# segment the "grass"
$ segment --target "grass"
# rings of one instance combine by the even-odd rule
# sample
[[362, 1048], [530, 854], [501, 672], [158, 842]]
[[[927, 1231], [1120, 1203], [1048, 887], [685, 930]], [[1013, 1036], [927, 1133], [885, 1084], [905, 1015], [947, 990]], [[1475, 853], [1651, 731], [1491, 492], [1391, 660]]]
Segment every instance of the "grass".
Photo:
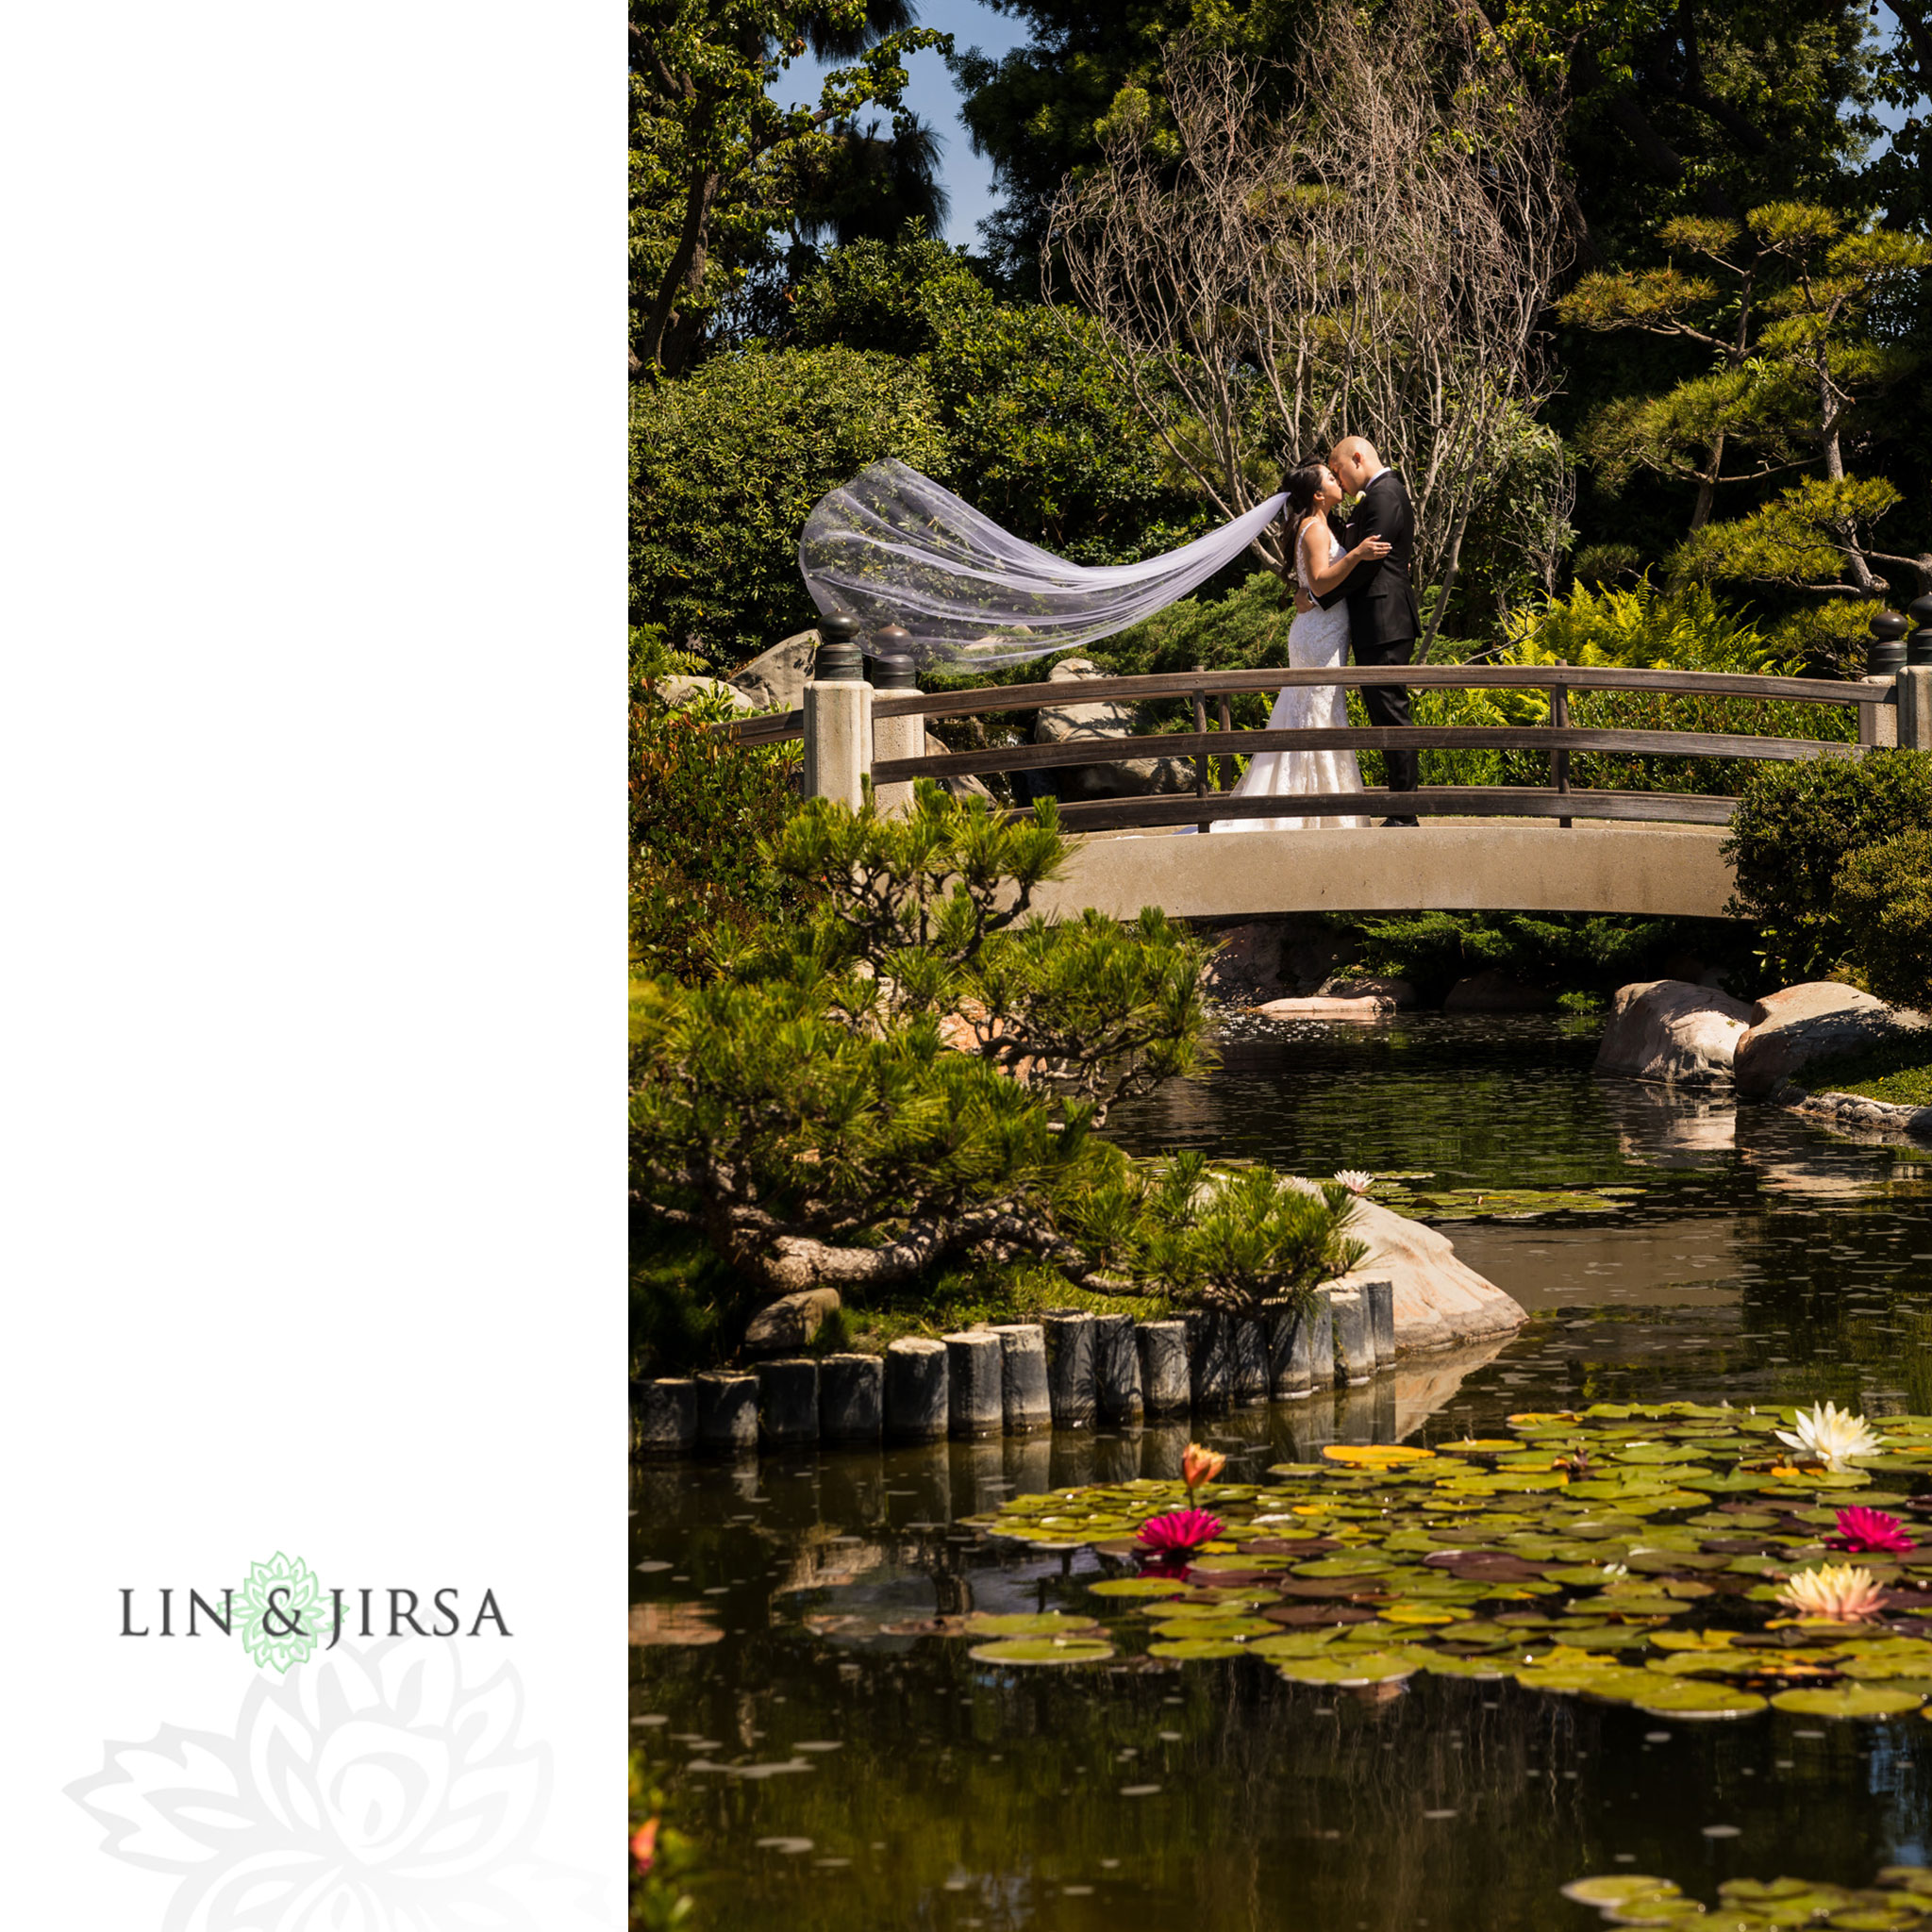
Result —
[[[630, 1241], [631, 1374], [639, 1377], [685, 1374], [727, 1365], [738, 1354], [746, 1324], [764, 1297], [721, 1263], [704, 1242], [641, 1216], [633, 1217]], [[981, 1324], [1032, 1320], [1048, 1309], [1076, 1307], [1099, 1312], [1126, 1311], [1144, 1318], [1168, 1314], [1168, 1304], [1156, 1297], [1113, 1298], [1082, 1291], [1045, 1264], [1026, 1261], [1010, 1264], [961, 1264], [939, 1270], [930, 1277], [880, 1291], [859, 1305], [848, 1303], [824, 1324], [808, 1353], [879, 1352], [901, 1336], [938, 1336]]]
[[1915, 1108], [1932, 1106], [1932, 1026], [1919, 1032], [1899, 1037], [1852, 1056], [1813, 1063], [1803, 1071], [1802, 1083], [1814, 1092], [1838, 1092]]

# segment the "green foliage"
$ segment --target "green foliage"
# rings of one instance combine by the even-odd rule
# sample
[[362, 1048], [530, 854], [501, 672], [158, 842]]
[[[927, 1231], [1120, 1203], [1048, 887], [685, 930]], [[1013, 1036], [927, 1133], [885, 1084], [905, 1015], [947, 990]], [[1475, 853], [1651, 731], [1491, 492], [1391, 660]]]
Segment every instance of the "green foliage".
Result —
[[1563, 663], [1724, 672], [1783, 671], [1785, 667], [1771, 661], [1758, 628], [1750, 619], [1724, 605], [1704, 583], [1659, 589], [1646, 575], [1631, 588], [1596, 588], [1578, 582], [1567, 597], [1552, 598], [1539, 608], [1513, 615], [1506, 634], [1509, 649], [1506, 661], [1531, 664]]
[[1882, 749], [1855, 759], [1832, 758], [1759, 767], [1743, 787], [1724, 851], [1736, 873], [1735, 914], [1757, 921], [1767, 968], [1786, 982], [1829, 977], [1839, 972], [1855, 947], [1855, 934], [1838, 902], [1841, 869], [1850, 856], [1932, 823], [1932, 753]]
[[818, 348], [841, 345], [908, 357], [925, 353], [937, 346], [940, 319], [960, 310], [986, 310], [995, 299], [975, 274], [965, 253], [912, 227], [895, 242], [863, 241], [831, 250], [795, 293], [789, 343], [796, 347]]
[[923, 783], [908, 820], [809, 801], [767, 849], [774, 872], [821, 891], [813, 917], [769, 929], [728, 973], [695, 988], [662, 979], [633, 984], [633, 1168], [638, 1200], [669, 1222], [701, 1231], [726, 1265], [773, 1291], [826, 1279], [858, 1293], [924, 1274], [955, 1253], [1029, 1253], [1102, 1292], [1146, 1284], [1243, 1304], [1257, 1290], [1292, 1293], [1346, 1260], [1344, 1190], [1321, 1191], [1315, 1215], [1301, 1203], [1261, 1204], [1251, 1187], [1224, 1212], [1203, 1201], [1198, 1165], [1138, 1166], [1094, 1131], [1113, 1102], [1196, 1066], [1203, 1055], [1202, 943], [1151, 908], [1126, 927], [1093, 915], [1055, 926], [1030, 912], [1033, 892], [1067, 855], [1050, 802], [1012, 825]]
[[967, 486], [974, 505], [1006, 528], [1082, 563], [1113, 563], [1180, 544], [1202, 522], [1196, 502], [1168, 482], [1139, 417], [1112, 372], [1097, 327], [1083, 316], [997, 301], [963, 255], [914, 230], [891, 245], [865, 242], [834, 251], [800, 291], [795, 308], [795, 338], [808, 343], [889, 347], [918, 359], [937, 399], [954, 475]]
[[1099, 327], [1088, 318], [1038, 307], [1004, 305], [959, 306], [939, 312], [926, 367], [951, 438], [956, 476], [970, 479], [973, 505], [1005, 527], [1080, 564], [1120, 563], [1178, 545], [1199, 532], [1203, 520], [1191, 495], [1168, 482], [1141, 418], [1108, 362]]
[[1667, 962], [1688, 952], [1720, 959], [1735, 949], [1735, 937], [1719, 922], [1565, 914], [1458, 914], [1437, 911], [1354, 921], [1361, 954], [1350, 970], [1409, 978], [1425, 1003], [1439, 1001], [1457, 979], [1489, 968], [1503, 969], [1529, 985], [1576, 993], [1607, 993], [1633, 980], [1662, 976]]
[[932, 475], [949, 473], [948, 446], [932, 389], [918, 366], [890, 356], [833, 348], [716, 357], [682, 381], [635, 385], [630, 405], [632, 622], [660, 625], [679, 648], [700, 655], [708, 667], [727, 668], [812, 622], [815, 613], [799, 575], [796, 545], [808, 513], [820, 497], [874, 460], [892, 455]]
[[1834, 914], [1847, 931], [1850, 951], [1866, 989], [1890, 1004], [1932, 1011], [1932, 831], [1923, 824], [1849, 854], [1836, 875]]
[[[690, 364], [713, 320], [765, 249], [770, 231], [813, 215], [826, 188], [842, 179], [854, 116], [869, 106], [889, 111], [899, 132], [911, 132], [911, 118], [903, 108], [908, 55], [929, 46], [950, 54], [951, 37], [910, 25], [910, 8], [886, 0], [633, 0], [630, 161], [631, 352], [637, 368], [678, 372]], [[816, 106], [783, 105], [785, 72], [810, 42], [823, 53], [854, 61], [825, 76]]]
[[796, 901], [798, 885], [772, 874], [760, 857], [760, 842], [775, 834], [795, 804], [798, 746], [740, 748], [713, 730], [705, 710], [673, 707], [646, 680], [634, 687], [630, 717], [630, 945], [634, 972], [700, 978], [716, 968], [720, 951], [744, 944], [760, 924]]
[[[1757, 510], [1735, 521], [1707, 525], [1686, 541], [1672, 557], [1670, 567], [1674, 577], [1725, 580], [1796, 590], [1837, 583], [1852, 552], [1871, 550], [1874, 525], [1900, 501], [1899, 492], [1884, 478], [1812, 478], [1786, 490]], [[1869, 605], [1863, 613], [1866, 619], [1876, 612]]]
[[1913, 1108], [1932, 1107], [1932, 1028], [1900, 1033], [1852, 1055], [1807, 1063], [1805, 1084], [1815, 1092], [1840, 1092]]
[[1124, 113], [1138, 111], [1164, 124], [1166, 110], [1159, 92], [1162, 51], [1176, 35], [1189, 31], [1251, 55], [1280, 58], [1296, 45], [1307, 11], [1274, 0], [1001, 0], [998, 9], [1029, 21], [1031, 42], [995, 59], [975, 50], [948, 58], [963, 97], [961, 112], [975, 150], [991, 159], [1004, 202], [986, 226], [996, 256], [1008, 274], [1030, 278], [1044, 234], [1046, 206], [1066, 176], [1097, 159], [1105, 126]]

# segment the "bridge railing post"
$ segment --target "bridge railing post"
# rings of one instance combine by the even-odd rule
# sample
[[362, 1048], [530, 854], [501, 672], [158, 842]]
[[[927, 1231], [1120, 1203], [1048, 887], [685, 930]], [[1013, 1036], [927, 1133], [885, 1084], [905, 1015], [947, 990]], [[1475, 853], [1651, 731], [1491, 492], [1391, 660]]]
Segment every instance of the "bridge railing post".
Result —
[[1907, 606], [1910, 617], [1916, 627], [1906, 641], [1906, 662], [1896, 675], [1896, 711], [1899, 743], [1908, 748], [1932, 751], [1932, 595], [1923, 595]]
[[[874, 634], [874, 652], [866, 661], [866, 675], [875, 693], [891, 695], [916, 693], [919, 689], [910, 634], [895, 625], [882, 627]], [[925, 722], [923, 714], [907, 717], [875, 719], [872, 728], [872, 762], [874, 766], [892, 759], [923, 758], [925, 754]], [[901, 818], [910, 814], [913, 797], [913, 781], [902, 780], [874, 786], [874, 797], [881, 813]]]
[[1888, 696], [1878, 704], [1859, 707], [1859, 744], [1864, 749], [1890, 747], [1899, 744], [1899, 716], [1897, 706], [1899, 673], [1905, 668], [1907, 652], [1903, 640], [1910, 625], [1906, 618], [1887, 609], [1871, 620], [1869, 626], [1873, 641], [1868, 647], [1865, 683], [1890, 687]]
[[[1194, 759], [1195, 773], [1194, 791], [1197, 799], [1206, 799], [1209, 790], [1209, 756], [1204, 751], [1197, 753]], [[1207, 729], [1206, 693], [1197, 688], [1191, 694], [1193, 729], [1197, 736], [1206, 736]], [[1197, 830], [1204, 835], [1210, 831], [1211, 821], [1204, 816], [1197, 825]], [[1193, 668], [1196, 673], [1205, 673], [1206, 665], [1196, 664]]]
[[[1557, 680], [1550, 686], [1550, 722], [1553, 729], [1566, 729], [1570, 726], [1569, 688], [1568, 684]], [[1553, 789], [1562, 794], [1570, 791], [1570, 754], [1566, 748], [1553, 749], [1550, 759]], [[1572, 828], [1573, 819], [1565, 816], [1558, 819], [1560, 828]], [[1557, 661], [1560, 668], [1565, 660]]]
[[863, 781], [869, 776], [873, 761], [873, 687], [864, 679], [857, 640], [860, 626], [857, 618], [837, 616], [821, 620], [821, 641], [803, 697], [803, 734], [806, 795], [833, 799], [858, 810], [863, 801]]
[[[1220, 789], [1224, 791], [1232, 790], [1238, 781], [1235, 755], [1224, 752], [1220, 758]], [[1229, 696], [1224, 693], [1218, 701], [1218, 727], [1223, 734], [1229, 734], [1233, 728]]]

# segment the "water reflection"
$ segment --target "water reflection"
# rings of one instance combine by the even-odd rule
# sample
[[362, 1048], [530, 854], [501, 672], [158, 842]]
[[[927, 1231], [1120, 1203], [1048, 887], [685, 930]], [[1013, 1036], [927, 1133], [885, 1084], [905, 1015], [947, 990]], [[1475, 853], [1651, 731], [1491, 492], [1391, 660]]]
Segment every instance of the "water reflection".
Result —
[[[1057, 1674], [988, 1667], [941, 1632], [968, 1611], [1080, 1607], [1091, 1556], [987, 1547], [958, 1523], [1016, 1493], [1135, 1474], [1176, 1476], [1186, 1426], [634, 1470], [631, 1730], [718, 1872], [702, 1894], [703, 1923], [723, 1932], [874, 1928], [1538, 1928], [1588, 1920], [1556, 1890], [1587, 1871], [1659, 1872], [1707, 1898], [1720, 1879], [1790, 1871], [1857, 1885], [1888, 1861], [1924, 1857], [1928, 1832], [1927, 1725], [1808, 1723], [1774, 1713], [1708, 1727], [1497, 1686], [1429, 1678], [1374, 1699], [1281, 1683], [1258, 1659], [1177, 1665], [1141, 1657]], [[1932, 1167], [1834, 1139], [1783, 1112], [1593, 1079], [1593, 1042], [1557, 1023], [1429, 1018], [1371, 1030], [1227, 1043], [1223, 1074], [1156, 1095], [1112, 1124], [1144, 1148], [1194, 1144], [1321, 1174], [1344, 1165], [1431, 1170], [1442, 1187], [1641, 1185], [1646, 1191], [1617, 1215], [1451, 1224], [1458, 1254], [1533, 1309], [1522, 1335], [1468, 1356], [1420, 1358], [1365, 1387], [1303, 1402], [1236, 1410], [1201, 1426], [1239, 1476], [1342, 1442], [1491, 1432], [1509, 1412], [1608, 1399], [1840, 1402], [1932, 1413]]]

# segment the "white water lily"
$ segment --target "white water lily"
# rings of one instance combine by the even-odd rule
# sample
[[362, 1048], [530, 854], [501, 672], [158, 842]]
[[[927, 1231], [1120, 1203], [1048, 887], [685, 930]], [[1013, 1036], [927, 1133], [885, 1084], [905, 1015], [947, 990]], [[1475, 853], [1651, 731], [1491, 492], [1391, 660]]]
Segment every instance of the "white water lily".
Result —
[[1607, 1562], [1597, 1567], [1607, 1580], [1618, 1580], [1627, 1577], [1630, 1573], [1627, 1565], [1619, 1563]]
[[1828, 1564], [1792, 1574], [1775, 1599], [1804, 1615], [1847, 1621], [1872, 1616], [1881, 1607], [1882, 1591], [1871, 1571], [1845, 1564]]
[[1850, 1457], [1876, 1455], [1882, 1449], [1882, 1441], [1863, 1417], [1827, 1403], [1795, 1414], [1793, 1431], [1775, 1430], [1777, 1440], [1820, 1460], [1827, 1471], [1840, 1471]]
[[1368, 1193], [1375, 1178], [1372, 1172], [1358, 1170], [1341, 1170], [1334, 1174], [1334, 1180], [1359, 1197]]

